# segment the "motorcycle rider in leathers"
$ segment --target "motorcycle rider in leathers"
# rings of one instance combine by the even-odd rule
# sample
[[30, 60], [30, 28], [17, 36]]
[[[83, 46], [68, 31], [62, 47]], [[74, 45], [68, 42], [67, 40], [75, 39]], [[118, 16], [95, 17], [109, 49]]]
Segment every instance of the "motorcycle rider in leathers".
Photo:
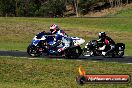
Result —
[[97, 41], [98, 43], [102, 43], [104, 45], [102, 47], [98, 47], [100, 48], [98, 49], [102, 51], [102, 55], [104, 55], [104, 56], [112, 52], [113, 52], [113, 51], [115, 48], [115, 43], [110, 37], [106, 36], [106, 33], [104, 32], [99, 32], [98, 37], [99, 35], [99, 39]]
[[[54, 47], [55, 48], [61, 44], [63, 42], [63, 46], [57, 50], [57, 52], [61, 52], [65, 49], [70, 46], [70, 41], [68, 40], [67, 42], [68, 35], [62, 30], [60, 30], [59, 26], [55, 24], [54, 24], [50, 26], [50, 30], [52, 35], [55, 34], [55, 39], [54, 42], [56, 43], [51, 46], [51, 51]], [[66, 42], [64, 44], [63, 40], [64, 41]]]

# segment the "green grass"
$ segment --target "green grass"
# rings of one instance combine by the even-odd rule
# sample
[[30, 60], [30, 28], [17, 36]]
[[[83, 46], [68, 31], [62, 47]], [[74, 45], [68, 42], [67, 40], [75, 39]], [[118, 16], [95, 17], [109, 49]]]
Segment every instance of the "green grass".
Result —
[[18, 51], [25, 51], [26, 50], [28, 45], [29, 45], [29, 43], [25, 43], [15, 42], [0, 42], [0, 48], [1, 50], [5, 50]]
[[41, 31], [48, 31], [51, 24], [55, 23], [59, 25], [62, 29], [66, 31], [69, 36], [76, 36], [81, 37], [87, 40], [88, 41], [93, 39], [97, 39], [98, 33], [98, 32], [102, 31], [106, 31], [108, 35], [109, 36], [110, 36], [117, 42], [122, 42], [127, 44], [126, 51], [126, 55], [132, 55], [132, 46], [131, 48], [132, 40], [132, 18], [51, 18], [27, 18], [21, 17], [23, 18], [17, 17], [0, 17], [0, 50], [21, 50], [26, 51], [26, 48], [27, 46], [31, 41], [35, 34]]
[[108, 17], [110, 16], [111, 17], [132, 17], [132, 8], [127, 8], [129, 9], [124, 9], [120, 11], [119, 11], [115, 14], [109, 14]]
[[27, 58], [23, 58], [5, 57], [0, 57], [0, 88], [81, 88], [107, 88], [131, 88], [132, 84], [132, 82], [131, 82], [127, 84], [88, 84], [81, 86], [76, 83], [75, 78], [79, 75], [78, 71], [78, 67], [81, 65], [82, 67], [86, 69], [86, 73], [89, 74], [130, 74], [132, 77], [132, 64], [118, 63], [101, 62], [83, 61], [67, 60], [49, 59], [44, 59], [40, 58], [39, 60], [30, 60]]

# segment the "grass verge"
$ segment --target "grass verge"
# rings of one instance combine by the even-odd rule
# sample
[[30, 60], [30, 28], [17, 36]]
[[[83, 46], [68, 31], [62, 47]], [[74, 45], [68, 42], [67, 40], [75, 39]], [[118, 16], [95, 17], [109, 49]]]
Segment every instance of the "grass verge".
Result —
[[0, 57], [0, 84], [1, 88], [80, 88], [78, 87], [85, 88], [107, 88], [131, 88], [132, 84], [132, 82], [131, 82], [127, 84], [88, 84], [81, 86], [77, 84], [75, 80], [76, 76], [78, 76], [78, 68], [80, 65], [85, 68], [87, 72], [85, 73], [90, 74], [130, 74], [132, 77], [132, 64], [120, 63], [99, 62], [87, 61], [66, 60], [51, 59], [45, 59], [41, 58], [38, 60], [32, 60], [27, 58], [23, 58], [5, 57]]

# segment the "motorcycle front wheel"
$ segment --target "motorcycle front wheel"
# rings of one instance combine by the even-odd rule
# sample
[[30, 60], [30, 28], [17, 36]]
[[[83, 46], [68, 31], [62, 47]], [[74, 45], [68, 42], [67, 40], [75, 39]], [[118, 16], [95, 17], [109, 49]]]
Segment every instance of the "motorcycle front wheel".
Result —
[[123, 57], [124, 55], [124, 50], [118, 52], [118, 57]]
[[86, 48], [84, 48], [82, 54], [84, 56], [93, 56], [93, 51], [91, 51]]
[[39, 47], [30, 45], [27, 47], [27, 52], [30, 56], [34, 57], [38, 57], [39, 56], [43, 54], [41, 53], [43, 52], [39, 51]]
[[70, 59], [74, 59], [79, 57], [82, 53], [82, 50], [80, 46], [75, 47], [71, 48], [65, 50], [65, 57]]

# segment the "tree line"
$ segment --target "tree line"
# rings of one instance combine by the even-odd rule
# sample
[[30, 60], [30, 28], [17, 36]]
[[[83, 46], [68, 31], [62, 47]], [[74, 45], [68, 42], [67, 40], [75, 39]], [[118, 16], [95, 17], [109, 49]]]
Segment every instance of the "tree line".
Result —
[[[132, 2], [132, 0], [0, 0], [0, 16], [7, 16], [30, 17], [60, 17], [73, 15], [77, 15], [81, 14], [83, 15], [88, 13], [89, 11], [100, 10], [104, 8], [110, 8], [122, 6], [122, 5], [127, 4]], [[66, 14], [67, 13], [69, 14]]]

